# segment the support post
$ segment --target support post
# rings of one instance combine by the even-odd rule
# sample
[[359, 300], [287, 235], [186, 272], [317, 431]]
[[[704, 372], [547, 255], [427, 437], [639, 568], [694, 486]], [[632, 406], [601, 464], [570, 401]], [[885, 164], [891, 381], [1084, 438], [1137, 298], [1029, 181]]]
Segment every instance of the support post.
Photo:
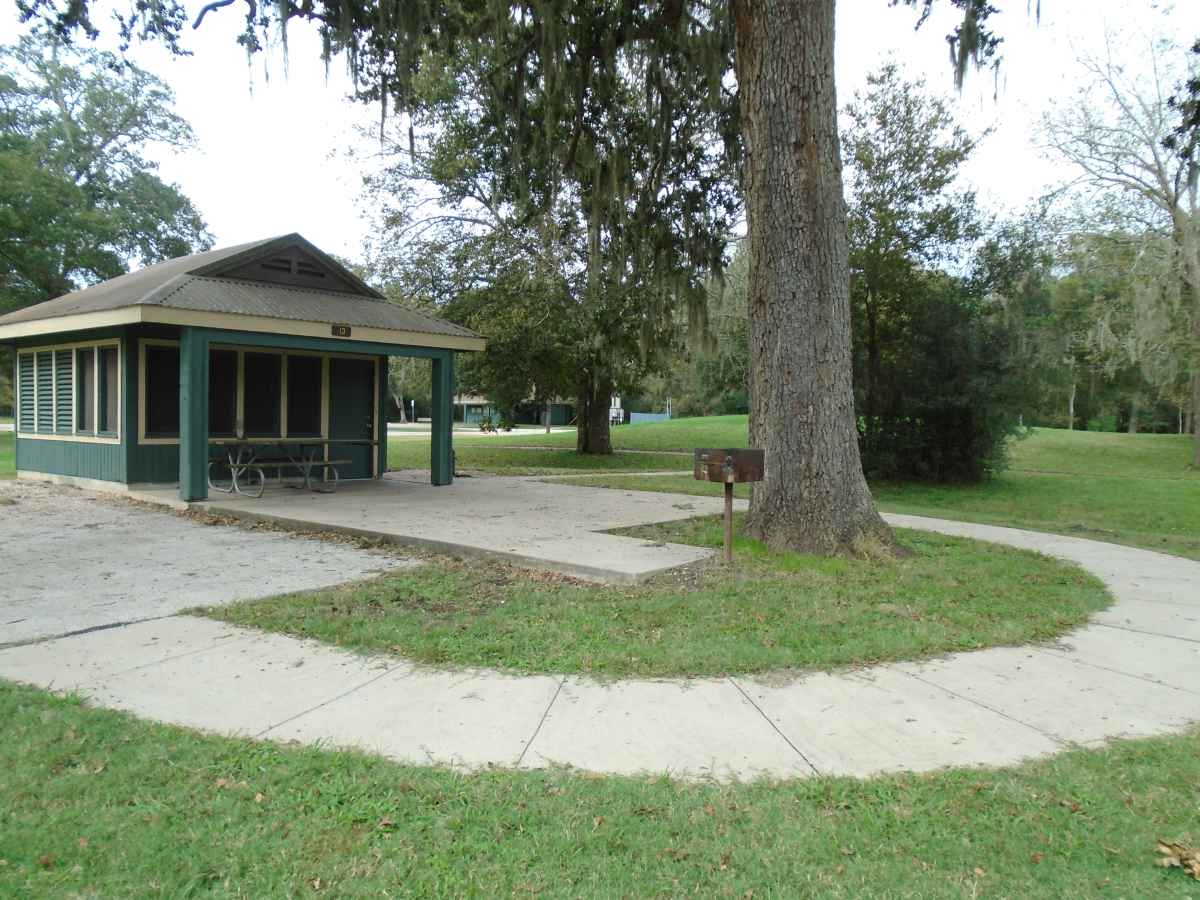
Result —
[[726, 481], [724, 485], [724, 561], [726, 565], [733, 565], [733, 502], [734, 486], [732, 482]]
[[209, 380], [209, 338], [205, 331], [185, 326], [181, 331], [180, 352], [180, 430], [179, 463], [180, 498], [185, 501], [205, 500], [208, 496], [207, 474], [209, 426], [208, 420], [209, 404], [208, 392]]
[[446, 351], [442, 356], [434, 359], [432, 365], [431, 470], [431, 482], [435, 485], [449, 485], [453, 480], [454, 469], [452, 440], [454, 381], [454, 356], [452, 351]]
[[377, 369], [379, 382], [377, 386], [378, 406], [376, 413], [377, 427], [376, 431], [378, 443], [375, 469], [377, 478], [381, 478], [386, 474], [388, 466], [388, 443], [389, 439], [388, 422], [388, 415], [391, 406], [390, 393], [390, 357], [384, 356], [378, 358]]

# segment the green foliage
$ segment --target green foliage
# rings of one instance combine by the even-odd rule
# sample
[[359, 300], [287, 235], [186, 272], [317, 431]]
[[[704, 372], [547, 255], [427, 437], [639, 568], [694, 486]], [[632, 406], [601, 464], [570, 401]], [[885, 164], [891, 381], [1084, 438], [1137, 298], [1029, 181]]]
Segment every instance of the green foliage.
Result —
[[[379, 262], [453, 318], [489, 337], [488, 352], [463, 364], [463, 385], [488, 395], [506, 417], [521, 402], [576, 394], [583, 418], [606, 429], [609, 394], [662, 367], [666, 353], [678, 346], [678, 311], [703, 306], [705, 273], [723, 266], [725, 243], [739, 207], [734, 166], [737, 142], [734, 98], [720, 85], [732, 50], [731, 24], [724, 4], [704, 3], [697, 20], [657, 33], [650, 24], [675, 14], [597, 4], [552, 3], [497, 17], [495, 8], [454, 11], [474, 40], [428, 50], [404, 91], [411, 128], [388, 147], [393, 164], [368, 187], [383, 211], [383, 248]], [[643, 28], [629, 43], [596, 41], [593, 35]]]
[[212, 240], [191, 202], [155, 174], [155, 165], [144, 153], [149, 144], [183, 147], [191, 141], [190, 127], [170, 110], [174, 95], [155, 77], [108, 54], [29, 36], [0, 51], [0, 249], [0, 311], [28, 305], [125, 272], [130, 264], [146, 264], [208, 248]]
[[929, 274], [908, 284], [902, 306], [888, 318], [888, 338], [878, 363], [883, 376], [875, 416], [859, 415], [864, 469], [870, 479], [911, 479], [939, 482], [976, 481], [1004, 467], [1008, 438], [1019, 431], [1019, 413], [1036, 388], [1021, 358], [1012, 329], [987, 306], [969, 283], [946, 275]]
[[867, 89], [850, 103], [843, 145], [848, 168], [847, 185], [856, 402], [863, 467], [869, 477], [906, 478], [935, 481], [974, 481], [1002, 466], [1007, 437], [1016, 430], [1021, 406], [1030, 387], [1015, 338], [992, 295], [1017, 281], [1007, 269], [1014, 264], [996, 240], [986, 246], [991, 255], [974, 260], [978, 274], [972, 278], [947, 274], [946, 269], [961, 269], [968, 263], [970, 247], [983, 230], [973, 193], [956, 189], [957, 174], [977, 143], [956, 125], [947, 102], [931, 95], [922, 83], [906, 81], [893, 63], [869, 77]]

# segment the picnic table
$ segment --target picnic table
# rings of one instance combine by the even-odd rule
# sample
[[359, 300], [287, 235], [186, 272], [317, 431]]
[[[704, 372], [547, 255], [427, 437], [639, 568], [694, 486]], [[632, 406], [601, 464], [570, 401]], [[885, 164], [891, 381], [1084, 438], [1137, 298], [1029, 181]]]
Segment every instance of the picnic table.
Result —
[[[298, 472], [301, 483], [288, 486], [331, 494], [339, 484], [337, 466], [351, 464], [353, 460], [327, 458], [326, 449], [336, 445], [358, 445], [379, 446], [375, 440], [308, 438], [215, 438], [208, 444], [224, 449], [225, 459], [210, 458], [208, 465], [208, 482], [211, 489], [227, 493], [236, 493], [257, 498], [263, 496], [268, 472], [276, 471], [281, 484], [286, 470], [293, 469]], [[226, 467], [231, 475], [227, 486], [213, 480], [213, 466]], [[320, 482], [328, 487], [318, 487], [312, 478], [315, 471], [324, 475]]]

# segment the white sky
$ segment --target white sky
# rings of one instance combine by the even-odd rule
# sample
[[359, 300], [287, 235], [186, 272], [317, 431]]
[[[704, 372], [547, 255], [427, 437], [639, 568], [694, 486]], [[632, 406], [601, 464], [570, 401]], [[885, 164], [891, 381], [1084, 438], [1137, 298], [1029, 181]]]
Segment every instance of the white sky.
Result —
[[[177, 112], [190, 122], [198, 139], [193, 152], [161, 156], [161, 176], [180, 185], [200, 210], [220, 246], [298, 230], [324, 250], [358, 259], [370, 218], [358, 203], [362, 174], [343, 152], [356, 145], [369, 154], [371, 141], [356, 136], [355, 125], [375, 124], [379, 111], [346, 100], [350, 85], [343, 63], [335, 60], [326, 76], [315, 32], [299, 24], [289, 28], [289, 67], [278, 50], [257, 57], [250, 65], [235, 39], [243, 23], [243, 7], [239, 4], [210, 13], [198, 31], [188, 31], [184, 40], [195, 56], [175, 59], [155, 45], [136, 46], [130, 54], [138, 64], [167, 81], [176, 90]], [[1037, 151], [1033, 126], [1052, 102], [1067, 102], [1078, 87], [1073, 60], [1082, 52], [1103, 53], [1106, 30], [1128, 34], [1158, 31], [1174, 35], [1184, 47], [1200, 36], [1200, 3], [1126, 0], [1043, 0], [1040, 22], [1027, 10], [1026, 0], [996, 0], [1003, 11], [994, 24], [1005, 38], [1004, 61], [997, 86], [990, 73], [971, 73], [964, 93], [953, 100], [964, 124], [974, 132], [995, 126], [965, 173], [995, 210], [1018, 210], [1064, 175]], [[841, 0], [838, 5], [837, 72], [839, 99], [843, 105], [879, 64], [892, 54], [910, 77], [923, 74], [931, 86], [952, 95], [951, 71], [944, 36], [957, 20], [948, 2], [939, 0], [936, 14], [915, 34], [913, 9], [888, 7], [886, 0]], [[12, 7], [0, 19], [0, 41], [10, 42], [21, 32]], [[203, 3], [187, 0], [192, 15]], [[98, 8], [95, 21], [105, 20]]]

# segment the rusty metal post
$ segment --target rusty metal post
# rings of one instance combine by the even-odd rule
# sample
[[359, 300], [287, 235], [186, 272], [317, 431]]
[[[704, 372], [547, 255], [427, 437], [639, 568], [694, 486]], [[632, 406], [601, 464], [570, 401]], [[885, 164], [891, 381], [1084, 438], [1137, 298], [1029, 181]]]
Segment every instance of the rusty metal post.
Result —
[[764, 450], [749, 448], [696, 448], [694, 452], [694, 479], [705, 481], [721, 481], [724, 485], [724, 560], [726, 565], [733, 565], [733, 487], [735, 483], [756, 482], [762, 480], [764, 471]]
[[726, 565], [733, 565], [733, 491], [734, 485], [730, 480], [724, 483], [724, 556]]

